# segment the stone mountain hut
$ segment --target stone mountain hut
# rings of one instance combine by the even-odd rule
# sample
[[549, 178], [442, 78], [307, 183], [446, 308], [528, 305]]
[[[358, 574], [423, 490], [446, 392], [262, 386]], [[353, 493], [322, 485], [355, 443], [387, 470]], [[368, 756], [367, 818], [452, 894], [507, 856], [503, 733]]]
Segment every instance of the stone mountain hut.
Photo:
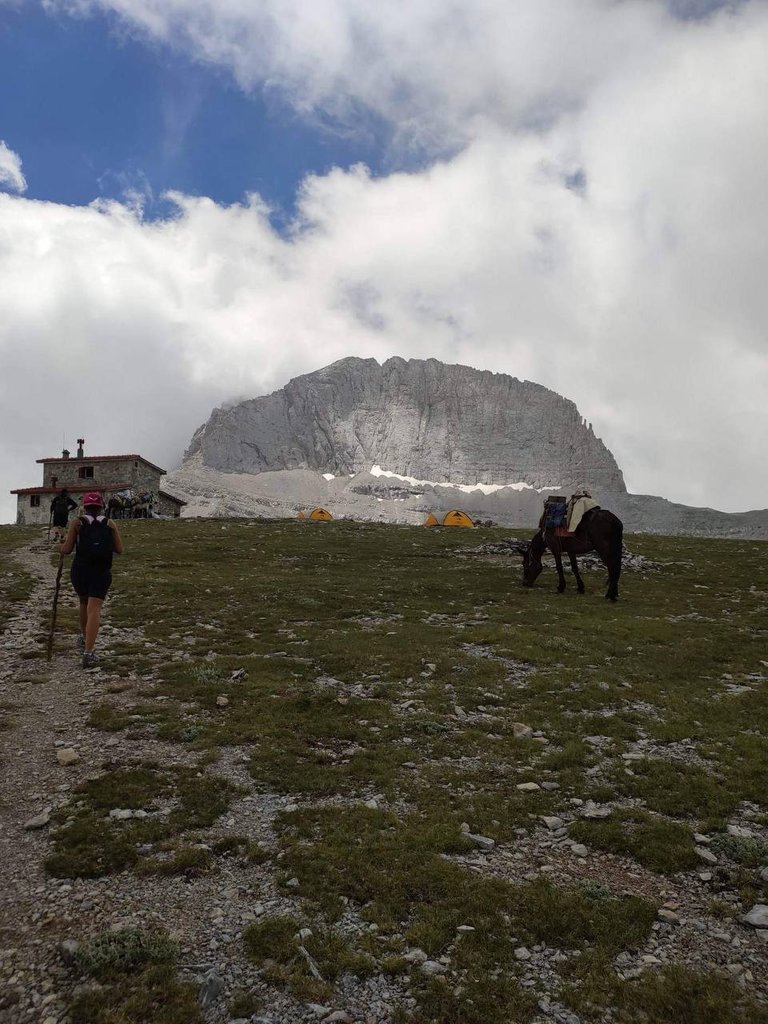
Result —
[[86, 456], [84, 450], [85, 439], [79, 438], [75, 457], [65, 448], [60, 457], [48, 457], [36, 460], [43, 465], [43, 486], [21, 488], [10, 491], [17, 496], [17, 525], [48, 524], [50, 517], [50, 505], [54, 496], [66, 487], [74, 501], [80, 501], [86, 492], [99, 490], [107, 502], [113, 493], [130, 490], [136, 493], [153, 492], [155, 496], [154, 511], [164, 516], [179, 517], [186, 502], [160, 489], [160, 481], [166, 471], [137, 454]]

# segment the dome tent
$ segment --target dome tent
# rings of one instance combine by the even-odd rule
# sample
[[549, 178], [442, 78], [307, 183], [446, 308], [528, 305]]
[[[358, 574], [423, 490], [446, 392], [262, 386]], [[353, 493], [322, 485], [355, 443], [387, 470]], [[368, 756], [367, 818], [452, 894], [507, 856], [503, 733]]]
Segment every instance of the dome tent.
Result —
[[308, 516], [309, 520], [322, 521], [332, 521], [333, 517], [330, 512], [325, 509], [317, 506]]
[[445, 516], [443, 520], [443, 526], [449, 526], [470, 528], [474, 527], [474, 523], [468, 515], [462, 511], [458, 510], [450, 510]]
[[422, 525], [426, 527], [430, 527], [439, 526], [440, 524], [437, 518], [430, 512]]

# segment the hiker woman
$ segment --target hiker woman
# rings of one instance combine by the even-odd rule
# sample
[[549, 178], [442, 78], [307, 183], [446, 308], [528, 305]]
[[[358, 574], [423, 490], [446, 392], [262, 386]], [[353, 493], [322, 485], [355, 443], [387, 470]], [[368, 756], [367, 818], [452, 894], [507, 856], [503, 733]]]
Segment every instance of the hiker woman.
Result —
[[64, 542], [67, 530], [69, 514], [71, 510], [76, 508], [77, 504], [69, 495], [67, 488], [62, 488], [60, 494], [53, 498], [51, 502], [51, 517], [54, 530], [54, 542]]
[[63, 556], [75, 551], [70, 578], [79, 599], [80, 634], [78, 644], [83, 653], [82, 668], [96, 667], [98, 660], [94, 650], [100, 622], [102, 606], [112, 580], [111, 569], [113, 553], [122, 554], [124, 549], [123, 543], [115, 523], [103, 514], [104, 502], [102, 495], [97, 492], [90, 492], [83, 500], [85, 514], [71, 523], [66, 539], [60, 549]]

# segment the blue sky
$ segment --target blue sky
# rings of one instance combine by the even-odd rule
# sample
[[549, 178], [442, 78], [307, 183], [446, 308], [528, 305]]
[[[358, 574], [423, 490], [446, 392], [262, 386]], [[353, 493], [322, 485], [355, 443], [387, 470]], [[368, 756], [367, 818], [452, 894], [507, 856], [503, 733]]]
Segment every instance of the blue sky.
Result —
[[0, 0], [0, 518], [15, 514], [6, 489], [37, 482], [33, 460], [86, 433], [91, 451], [137, 450], [160, 465], [176, 466], [191, 435], [216, 404], [259, 395], [344, 356], [435, 358], [531, 379], [572, 399], [615, 455], [631, 491], [735, 511], [768, 506], [768, 479], [758, 471], [768, 430], [768, 251], [768, 0], [159, 0]]
[[348, 166], [360, 160], [376, 171], [381, 168], [387, 144], [387, 129], [372, 117], [353, 134], [298, 115], [277, 92], [259, 88], [243, 91], [228, 70], [193, 58], [182, 51], [127, 31], [114, 15], [97, 11], [84, 18], [44, 9], [36, 3], [7, 7], [0, 1], [0, 137], [23, 156], [27, 198], [82, 205], [100, 197], [121, 199], [128, 189], [147, 193], [146, 216], [162, 216], [168, 209], [159, 197], [168, 189], [208, 196], [223, 204], [241, 201], [246, 192], [257, 191], [275, 208], [276, 221], [292, 212], [298, 185], [307, 172], [324, 174], [332, 165]]

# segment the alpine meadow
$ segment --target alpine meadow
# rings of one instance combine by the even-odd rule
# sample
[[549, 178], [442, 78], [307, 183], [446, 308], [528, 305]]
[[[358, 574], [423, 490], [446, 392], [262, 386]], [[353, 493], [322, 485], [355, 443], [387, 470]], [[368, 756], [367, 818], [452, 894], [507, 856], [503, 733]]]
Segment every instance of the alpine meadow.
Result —
[[0, 529], [0, 628], [7, 653], [0, 678], [4, 786], [0, 874], [12, 911], [3, 927], [1, 1019], [104, 1024], [252, 1021], [426, 1024], [507, 1024], [511, 1022], [745, 1024], [768, 1021], [765, 918], [768, 901], [768, 617], [768, 561], [765, 543], [628, 535], [620, 602], [605, 602], [604, 567], [586, 562], [586, 595], [556, 593], [551, 561], [532, 589], [523, 588], [511, 531], [435, 529], [362, 523], [215, 519], [125, 522], [125, 550], [102, 626], [104, 667], [82, 674], [74, 655], [77, 603], [67, 592], [60, 601], [52, 662], [46, 662], [53, 559], [39, 527]]

